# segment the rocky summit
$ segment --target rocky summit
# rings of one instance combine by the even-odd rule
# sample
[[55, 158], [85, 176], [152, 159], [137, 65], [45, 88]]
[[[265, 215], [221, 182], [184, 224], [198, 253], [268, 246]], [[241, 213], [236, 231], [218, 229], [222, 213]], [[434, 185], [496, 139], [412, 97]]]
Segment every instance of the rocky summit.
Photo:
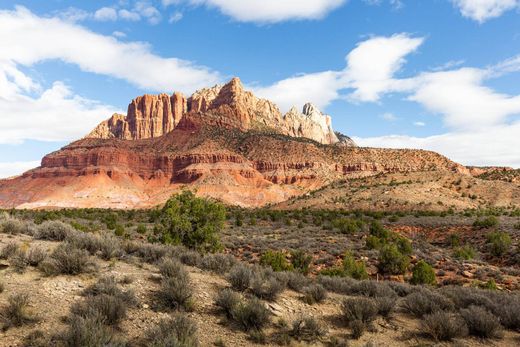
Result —
[[[441, 172], [445, 175], [471, 176], [474, 171], [431, 151], [360, 148], [348, 137], [333, 130], [330, 116], [324, 114], [311, 103], [305, 104], [301, 112], [294, 107], [283, 115], [275, 104], [246, 91], [238, 78], [233, 78], [229, 83], [200, 90], [187, 98], [180, 93], [139, 96], [129, 104], [127, 116], [116, 114], [100, 124], [85, 137], [43, 158], [41, 166], [14, 178], [0, 181], [0, 207], [11, 208], [92, 207], [123, 208], [141, 208], [152, 207], [162, 203], [171, 195], [184, 189], [194, 190], [198, 195], [211, 197], [229, 204], [251, 207], [287, 202], [340, 181], [390, 174], [425, 173], [424, 177], [432, 177], [429, 172]], [[505, 204], [516, 203], [516, 192], [513, 200], [490, 199], [484, 203]], [[297, 203], [305, 207], [304, 198]], [[312, 200], [313, 207], [322, 203]], [[342, 192], [335, 190], [336, 196]]]

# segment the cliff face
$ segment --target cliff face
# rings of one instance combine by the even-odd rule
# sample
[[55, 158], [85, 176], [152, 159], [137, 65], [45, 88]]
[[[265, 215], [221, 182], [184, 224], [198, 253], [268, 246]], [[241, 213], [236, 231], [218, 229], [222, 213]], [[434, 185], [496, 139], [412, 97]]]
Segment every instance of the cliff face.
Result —
[[288, 136], [308, 138], [323, 144], [334, 144], [339, 142], [332, 128], [331, 117], [323, 114], [314, 106], [310, 103], [305, 105], [301, 113], [293, 109], [283, 116], [276, 105], [268, 100], [255, 97], [251, 92], [245, 91], [242, 84], [238, 78], [234, 78], [225, 85], [199, 90], [187, 99], [180, 93], [176, 93], [171, 96], [165, 94], [155, 95], [144, 95], [133, 100], [128, 107], [128, 112], [126, 117], [116, 114], [96, 127], [87, 137], [91, 138], [136, 140], [160, 137], [172, 131], [184, 117], [188, 118], [196, 116], [204, 121], [223, 127], [234, 128], [244, 131], [253, 130], [268, 130], [277, 132]]
[[282, 202], [340, 180], [392, 173], [443, 172], [447, 175], [458, 174], [469, 175], [468, 169], [438, 154], [429, 151], [357, 148], [350, 138], [333, 131], [330, 116], [325, 115], [311, 104], [306, 104], [301, 112], [294, 108], [284, 115], [271, 101], [257, 98], [244, 89], [238, 79], [233, 79], [230, 83], [198, 91], [188, 98], [179, 93], [141, 96], [135, 99], [129, 104], [127, 116], [115, 114], [97, 127], [86, 137], [44, 157], [41, 166], [13, 179], [0, 181], [0, 208], [84, 207], [135, 208], [151, 207], [162, 203], [172, 194], [186, 188], [195, 190], [198, 195], [213, 197], [230, 204], [253, 207]]

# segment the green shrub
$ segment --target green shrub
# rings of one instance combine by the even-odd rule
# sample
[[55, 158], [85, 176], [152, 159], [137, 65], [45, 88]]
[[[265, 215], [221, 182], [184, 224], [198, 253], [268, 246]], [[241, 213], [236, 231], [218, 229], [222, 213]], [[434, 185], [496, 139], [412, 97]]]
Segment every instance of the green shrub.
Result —
[[405, 255], [411, 255], [413, 251], [412, 245], [410, 241], [406, 238], [401, 236], [395, 236], [395, 238], [394, 242], [400, 252]]
[[145, 234], [147, 231], [147, 227], [143, 224], [139, 224], [136, 229], [137, 233], [141, 234]]
[[345, 275], [353, 278], [359, 280], [367, 279], [368, 275], [364, 261], [356, 261], [354, 257], [351, 252], [347, 252], [344, 257], [343, 262], [343, 268]]
[[158, 324], [153, 326], [146, 334], [147, 337], [145, 346], [160, 347], [198, 347], [199, 345], [197, 334], [197, 327], [195, 322], [185, 315], [178, 314], [171, 318], [161, 320]]
[[224, 225], [225, 217], [225, 209], [222, 204], [205, 199], [196, 197], [194, 194], [188, 191], [182, 193], [174, 196], [167, 201], [161, 212], [159, 230], [161, 241], [165, 243], [182, 244], [191, 249], [195, 249], [202, 252], [211, 251], [215, 251], [221, 248], [219, 238], [219, 234]]
[[479, 229], [483, 229], [490, 228], [498, 226], [499, 222], [497, 218], [494, 216], [489, 216], [483, 219], [478, 219], [474, 221], [473, 226], [474, 227]]
[[467, 336], [467, 327], [464, 320], [460, 317], [448, 312], [440, 311], [424, 316], [421, 322], [421, 328], [422, 332], [430, 336], [437, 341], [451, 341], [453, 338]]
[[410, 281], [414, 285], [421, 284], [436, 285], [436, 278], [434, 270], [432, 266], [421, 259], [414, 267], [412, 273], [412, 277]]
[[369, 229], [370, 235], [376, 236], [380, 239], [388, 239], [390, 236], [390, 231], [383, 226], [379, 221], [373, 221], [370, 225]]
[[364, 224], [363, 221], [357, 219], [345, 218], [337, 218], [339, 219], [335, 219], [331, 222], [333, 227], [338, 229], [341, 233], [346, 234], [352, 234], [361, 231], [362, 228]]
[[261, 256], [260, 260], [260, 264], [262, 265], [271, 267], [273, 271], [285, 271], [292, 270], [292, 265], [288, 262], [284, 253], [276, 251], [268, 250]]
[[378, 237], [373, 235], [369, 235], [366, 239], [365, 247], [368, 249], [378, 249], [381, 247], [382, 243], [382, 242]]
[[381, 272], [385, 274], [389, 274], [396, 275], [405, 273], [409, 264], [409, 257], [401, 253], [395, 244], [390, 244], [385, 246], [380, 250], [378, 259], [379, 261], [378, 267]]
[[453, 254], [455, 258], [466, 260], [470, 260], [474, 258], [476, 254], [475, 250], [472, 246], [468, 245], [463, 245], [465, 246], [455, 248], [454, 252]]
[[509, 234], [505, 232], [492, 232], [487, 234], [488, 245], [492, 254], [499, 257], [505, 254], [510, 248], [512, 243], [511, 238]]
[[291, 263], [293, 268], [297, 271], [305, 275], [309, 274], [311, 264], [313, 259], [311, 255], [306, 254], [305, 251], [301, 250], [293, 250], [295, 251], [291, 251]]
[[115, 228], [114, 232], [116, 236], [121, 237], [125, 235], [125, 229], [123, 225], [119, 224], [118, 223], [115, 227]]

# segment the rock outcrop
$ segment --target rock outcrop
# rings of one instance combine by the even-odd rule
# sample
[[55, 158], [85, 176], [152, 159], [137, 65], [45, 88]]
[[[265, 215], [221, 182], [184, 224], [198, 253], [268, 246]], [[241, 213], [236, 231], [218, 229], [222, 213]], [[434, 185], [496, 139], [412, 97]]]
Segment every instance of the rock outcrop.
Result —
[[[166, 94], [154, 95], [144, 95], [133, 100], [128, 107], [128, 112], [126, 117], [116, 114], [96, 127], [87, 137], [92, 138], [115, 138], [129, 140], [136, 140], [160, 137], [172, 131], [184, 117], [189, 118], [197, 117], [205, 122], [223, 127], [239, 129], [243, 131], [254, 130], [267, 130], [277, 132], [288, 136], [308, 138], [323, 144], [334, 144], [339, 142], [332, 128], [330, 116], [324, 114], [313, 105], [309, 103], [303, 107], [303, 112], [298, 112], [294, 107], [283, 117], [277, 106], [269, 100], [258, 98], [252, 93], [245, 90], [239, 78], [233, 78], [229, 83], [197, 91], [187, 100], [181, 93], [176, 93], [171, 96]], [[348, 146], [354, 146], [354, 142], [349, 142]]]

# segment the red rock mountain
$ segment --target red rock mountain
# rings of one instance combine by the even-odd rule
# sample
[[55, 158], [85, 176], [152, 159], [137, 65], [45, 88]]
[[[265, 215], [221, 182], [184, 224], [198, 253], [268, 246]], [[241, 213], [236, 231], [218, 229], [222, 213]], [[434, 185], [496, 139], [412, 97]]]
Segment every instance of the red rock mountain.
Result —
[[0, 208], [87, 207], [133, 208], [154, 206], [163, 202], [172, 194], [186, 188], [193, 189], [200, 195], [214, 197], [227, 203], [250, 207], [285, 201], [338, 180], [374, 175], [381, 173], [440, 171], [450, 173], [469, 174], [469, 170], [436, 153], [427, 151], [359, 148], [347, 137], [333, 132], [330, 116], [324, 115], [311, 104], [305, 105], [302, 112], [292, 109], [284, 116], [272, 102], [255, 97], [252, 93], [244, 90], [238, 78], [225, 85], [200, 90], [187, 99], [181, 93], [140, 96], [129, 104], [127, 117], [117, 114], [99, 125], [86, 137], [44, 157], [41, 166], [13, 179], [0, 180]]

